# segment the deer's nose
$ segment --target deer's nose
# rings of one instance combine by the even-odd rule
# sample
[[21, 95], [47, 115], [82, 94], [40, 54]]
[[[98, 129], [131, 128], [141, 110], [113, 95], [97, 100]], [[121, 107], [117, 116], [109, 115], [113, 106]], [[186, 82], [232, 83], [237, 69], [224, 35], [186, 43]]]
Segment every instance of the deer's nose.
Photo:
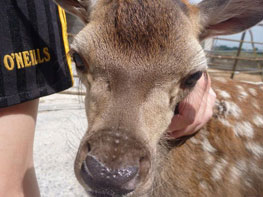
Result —
[[87, 184], [94, 190], [103, 193], [116, 193], [120, 195], [124, 195], [131, 192], [135, 189], [135, 178], [138, 173], [139, 166], [128, 166], [123, 168], [117, 169], [111, 169], [106, 165], [100, 162], [95, 156], [89, 155], [88, 155], [82, 165], [81, 174], [82, 177]]
[[122, 196], [135, 190], [140, 183], [144, 183], [147, 179], [150, 168], [150, 154], [144, 143], [143, 143], [137, 138], [133, 136], [131, 132], [120, 130], [105, 130], [107, 129], [98, 131], [83, 142], [82, 151], [83, 158], [81, 161], [81, 168], [78, 172], [82, 179], [82, 183], [94, 193], [97, 195], [92, 195], [98, 197], [98, 194], [113, 196]]

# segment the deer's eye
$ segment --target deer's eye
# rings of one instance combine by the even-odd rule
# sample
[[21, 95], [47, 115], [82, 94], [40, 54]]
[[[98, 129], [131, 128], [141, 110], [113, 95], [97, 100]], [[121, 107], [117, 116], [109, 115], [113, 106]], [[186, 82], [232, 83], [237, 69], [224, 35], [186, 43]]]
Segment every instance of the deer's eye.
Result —
[[77, 70], [78, 70], [82, 72], [86, 71], [86, 66], [81, 56], [76, 52], [74, 52], [72, 56], [74, 61], [76, 65]]
[[183, 84], [183, 88], [193, 88], [196, 84], [197, 82], [201, 77], [203, 73], [202, 71], [199, 71], [195, 73], [190, 75], [191, 76], [189, 76], [184, 80], [182, 86]]

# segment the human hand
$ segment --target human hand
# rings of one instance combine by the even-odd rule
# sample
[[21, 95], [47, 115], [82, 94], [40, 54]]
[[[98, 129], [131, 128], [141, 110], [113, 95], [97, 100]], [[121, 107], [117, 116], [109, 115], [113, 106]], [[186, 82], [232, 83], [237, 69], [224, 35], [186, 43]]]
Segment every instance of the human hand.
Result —
[[169, 127], [170, 136], [174, 138], [178, 138], [184, 136], [190, 135], [194, 133], [200, 129], [212, 117], [213, 111], [213, 107], [215, 103], [216, 97], [215, 93], [211, 87], [211, 81], [208, 75], [204, 73], [197, 83], [193, 90], [184, 100], [180, 102], [179, 107], [179, 114], [177, 114], [172, 118], [171, 123]]

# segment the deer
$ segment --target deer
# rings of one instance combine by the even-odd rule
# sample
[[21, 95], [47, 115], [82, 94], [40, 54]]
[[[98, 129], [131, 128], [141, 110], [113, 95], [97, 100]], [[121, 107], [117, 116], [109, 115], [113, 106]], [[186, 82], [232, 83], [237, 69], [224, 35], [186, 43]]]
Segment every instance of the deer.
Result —
[[238, 33], [255, 25], [263, 19], [263, 0], [204, 0], [198, 4], [192, 4], [185, 0], [55, 0], [59, 5], [82, 20], [85, 26], [74, 38], [71, 48], [71, 54], [75, 62], [79, 77], [86, 88], [85, 106], [87, 115], [88, 127], [80, 143], [74, 166], [75, 176], [91, 197], [139, 197], [214, 196], [263, 196], [263, 86], [219, 77], [215, 78], [211, 77], [212, 86], [217, 95], [212, 117], [206, 125], [193, 135], [174, 139], [168, 133], [168, 127], [179, 103], [192, 91], [201, 75], [207, 75], [207, 63], [205, 53], [201, 46], [201, 42], [208, 37]]

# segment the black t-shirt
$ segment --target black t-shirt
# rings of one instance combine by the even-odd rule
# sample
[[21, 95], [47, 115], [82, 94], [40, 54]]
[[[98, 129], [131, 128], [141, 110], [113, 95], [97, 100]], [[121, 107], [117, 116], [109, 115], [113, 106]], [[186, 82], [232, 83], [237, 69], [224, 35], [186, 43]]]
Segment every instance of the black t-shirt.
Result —
[[55, 5], [52, 0], [1, 0], [0, 3], [0, 108], [9, 106], [58, 92], [66, 89], [72, 86], [72, 75], [70, 67], [71, 62], [68, 53], [68, 44], [66, 30], [66, 23], [65, 14], [63, 10]]

